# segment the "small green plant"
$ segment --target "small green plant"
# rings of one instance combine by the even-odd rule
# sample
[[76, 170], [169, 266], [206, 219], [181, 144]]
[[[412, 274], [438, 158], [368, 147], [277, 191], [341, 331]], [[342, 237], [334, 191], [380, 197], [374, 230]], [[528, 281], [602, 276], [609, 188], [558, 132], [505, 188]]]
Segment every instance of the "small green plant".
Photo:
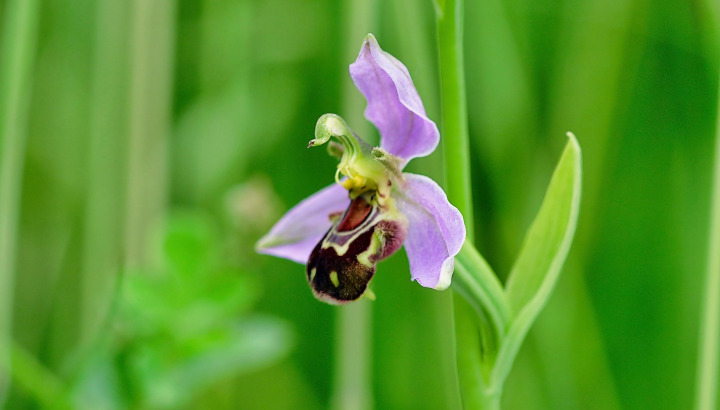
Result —
[[105, 353], [83, 373], [81, 394], [94, 396], [92, 402], [102, 401], [103, 392], [115, 399], [105, 400], [106, 407], [118, 402], [132, 407], [173, 408], [189, 405], [196, 396], [222, 380], [258, 369], [278, 360], [290, 350], [292, 339], [288, 326], [274, 317], [249, 313], [259, 293], [257, 284], [238, 267], [228, 262], [223, 256], [225, 248], [219, 234], [209, 219], [192, 212], [174, 212], [168, 219], [160, 240], [160, 264], [156, 267], [126, 273], [120, 291], [113, 337], [106, 341]]

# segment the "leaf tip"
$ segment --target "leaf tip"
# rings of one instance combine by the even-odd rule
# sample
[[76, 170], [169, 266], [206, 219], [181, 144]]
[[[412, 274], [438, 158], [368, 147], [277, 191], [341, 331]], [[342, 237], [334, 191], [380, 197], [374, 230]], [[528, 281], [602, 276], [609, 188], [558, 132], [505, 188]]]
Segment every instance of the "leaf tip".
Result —
[[577, 138], [573, 132], [569, 131], [565, 133], [567, 134], [566, 135], [573, 145], [576, 150], [580, 151], [580, 147]]
[[577, 171], [579, 176], [582, 172], [582, 151], [579, 143], [574, 133], [569, 131], [565, 133], [568, 138], [568, 144], [572, 149], [573, 151], [577, 153], [577, 161], [576, 166], [578, 167]]

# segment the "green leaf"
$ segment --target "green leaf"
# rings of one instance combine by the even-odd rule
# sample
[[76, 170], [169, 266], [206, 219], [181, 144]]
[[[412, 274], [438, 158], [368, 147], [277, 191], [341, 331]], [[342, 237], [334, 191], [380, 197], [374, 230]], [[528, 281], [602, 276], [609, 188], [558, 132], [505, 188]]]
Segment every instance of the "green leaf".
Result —
[[[38, 407], [46, 408], [67, 409], [73, 408], [67, 387], [60, 378], [49, 369], [19, 343], [12, 341], [9, 349], [12, 362], [7, 362], [5, 357], [0, 357], [0, 375], [9, 375], [19, 387], [33, 399]], [[1, 403], [0, 407], [4, 408]]]
[[224, 379], [257, 370], [270, 365], [283, 358], [290, 350], [293, 344], [293, 334], [286, 323], [274, 318], [259, 315], [245, 318], [232, 325], [222, 328], [188, 341], [178, 350], [171, 352], [161, 346], [156, 345], [146, 350], [142, 362], [146, 363], [144, 378], [147, 404], [152, 408], [176, 408], [184, 405], [202, 391]]
[[220, 246], [220, 236], [212, 220], [199, 211], [183, 210], [173, 210], [167, 218], [166, 225], [163, 232], [162, 245], [163, 260], [168, 268], [185, 278], [203, 276], [218, 258]]
[[481, 323], [490, 322], [492, 330], [498, 343], [504, 338], [512, 316], [507, 297], [497, 276], [487, 262], [471, 243], [466, 242], [456, 257], [456, 268], [453, 279], [453, 286], [470, 304], [476, 310]]
[[532, 324], [550, 297], [571, 245], [575, 230], [580, 206], [582, 164], [580, 147], [574, 135], [568, 132], [569, 140], [554, 173], [540, 210], [526, 236], [521, 251], [509, 276], [506, 292], [512, 308], [516, 315], [512, 321], [508, 334], [500, 350], [492, 377], [492, 385], [499, 389], [509, 372], [517, 352]]

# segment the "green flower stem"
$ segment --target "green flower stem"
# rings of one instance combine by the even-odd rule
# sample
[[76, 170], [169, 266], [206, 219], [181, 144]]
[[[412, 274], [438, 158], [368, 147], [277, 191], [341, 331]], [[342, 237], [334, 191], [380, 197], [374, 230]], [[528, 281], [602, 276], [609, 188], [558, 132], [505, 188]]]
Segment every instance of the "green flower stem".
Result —
[[[445, 158], [452, 161], [445, 161], [446, 189], [450, 202], [457, 206], [463, 215], [467, 231], [467, 246], [471, 246], [474, 240], [474, 224], [471, 189], [469, 143], [463, 62], [462, 31], [462, 17], [463, 5], [462, 0], [439, 0], [436, 2], [438, 39], [439, 66], [441, 87], [442, 117], [442, 136]], [[455, 317], [458, 373], [463, 405], [465, 409], [490, 409], [499, 408], [499, 395], [489, 395], [485, 386], [483, 362], [480, 356], [482, 351], [474, 309], [462, 298], [454, 298], [454, 313]], [[460, 278], [466, 278], [462, 271], [468, 274], [476, 269], [463, 265], [461, 260]], [[461, 284], [469, 284], [461, 279]], [[498, 318], [500, 312], [495, 312]]]
[[[493, 391], [487, 388], [488, 382], [487, 372], [491, 370], [489, 366], [483, 366], [484, 358], [482, 354], [483, 350], [479, 348], [483, 343], [481, 334], [478, 330], [475, 313], [468, 303], [461, 298], [454, 298], [454, 305], [457, 347], [457, 357], [463, 409], [474, 409], [491, 410], [500, 409], [501, 392], [497, 390]], [[459, 316], [464, 320], [458, 320]], [[462, 348], [467, 346], [473, 348]]]
[[[467, 301], [455, 298], [456, 332], [458, 351], [458, 364], [461, 380], [462, 397], [465, 408], [493, 409], [498, 408], [502, 389], [492, 378], [498, 353], [506, 336], [511, 320], [511, 310], [501, 284], [488, 264], [471, 244], [466, 243], [456, 258], [456, 267], [453, 280], [453, 286]], [[469, 304], [474, 310], [468, 309]], [[464, 320], [457, 320], [460, 316]]]
[[[16, 0], [7, 2], [5, 6], [0, 47], [0, 96], [0, 362], [9, 363], [12, 320], [16, 246], [17, 242], [17, 226], [20, 204], [23, 166], [24, 162], [33, 67], [36, 48], [39, 5], [38, 0]], [[0, 407], [2, 407], [10, 377], [5, 368], [0, 371]]]
[[96, 338], [110, 308], [122, 257], [123, 191], [117, 188], [124, 185], [124, 160], [126, 153], [125, 137], [127, 129], [125, 123], [127, 116], [126, 96], [128, 83], [125, 54], [117, 50], [127, 50], [129, 25], [128, 18], [128, 3], [110, 1], [97, 4], [92, 81], [92, 112], [90, 120], [90, 139], [87, 146], [88, 158], [86, 176], [85, 202], [83, 232], [81, 313], [81, 347], [85, 347]]
[[335, 361], [333, 395], [331, 399], [331, 409], [351, 409], [358, 410], [371, 409], [373, 405], [373, 398], [371, 386], [371, 342], [372, 316], [371, 301], [361, 300], [339, 308], [337, 314], [335, 353]]
[[150, 230], [164, 214], [167, 200], [167, 143], [170, 132], [172, 95], [172, 68], [174, 52], [175, 9], [176, 2], [165, 0], [148, 1], [144, 0], [131, 1], [130, 20], [129, 114], [127, 180], [125, 234], [125, 262], [128, 267], [136, 267], [148, 263]]
[[463, 0], [441, 0], [437, 3], [438, 21], [437, 19], [438, 37], [439, 66], [441, 89], [442, 117], [442, 139], [444, 143], [444, 152], [445, 158], [453, 160], [446, 162], [446, 190], [451, 203], [457, 207], [463, 215], [467, 231], [467, 237], [470, 242], [474, 243], [474, 224], [471, 189], [470, 164], [470, 153], [467, 118], [462, 32], [462, 20]]
[[718, 381], [718, 373], [720, 366], [719, 350], [720, 346], [720, 210], [720, 89], [719, 91], [716, 144], [715, 151], [713, 184], [708, 249], [708, 257], [706, 271], [704, 303], [700, 329], [700, 341], [696, 380], [696, 400], [695, 407], [699, 410], [711, 410], [716, 408]]

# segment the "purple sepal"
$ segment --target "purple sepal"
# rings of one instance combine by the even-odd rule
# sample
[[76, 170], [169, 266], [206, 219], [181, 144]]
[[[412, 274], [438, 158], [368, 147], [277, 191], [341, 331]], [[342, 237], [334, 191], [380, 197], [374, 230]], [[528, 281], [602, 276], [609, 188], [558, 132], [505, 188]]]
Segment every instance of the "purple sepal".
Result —
[[439, 142], [439, 132], [435, 123], [427, 117], [420, 97], [405, 66], [393, 56], [383, 51], [372, 34], [367, 35], [357, 59], [350, 67], [350, 74], [356, 86], [365, 97], [368, 103], [365, 112], [365, 117], [376, 126], [381, 136], [381, 147], [393, 155], [401, 157], [404, 165], [412, 158], [426, 156], [434, 151]]
[[404, 172], [405, 186], [401, 195], [396, 196], [398, 209], [403, 212], [410, 222], [404, 244], [408, 256], [412, 278], [425, 287], [443, 290], [449, 286], [454, 268], [454, 258], [460, 250], [466, 236], [466, 231], [461, 213], [448, 200], [446, 195], [440, 186], [428, 177]]
[[331, 214], [344, 212], [350, 202], [347, 190], [338, 184], [332, 184], [302, 201], [286, 213], [256, 245], [256, 250], [261, 253], [289, 259], [302, 264], [306, 264], [313, 249], [323, 236], [330, 228], [332, 224], [330, 217]]

